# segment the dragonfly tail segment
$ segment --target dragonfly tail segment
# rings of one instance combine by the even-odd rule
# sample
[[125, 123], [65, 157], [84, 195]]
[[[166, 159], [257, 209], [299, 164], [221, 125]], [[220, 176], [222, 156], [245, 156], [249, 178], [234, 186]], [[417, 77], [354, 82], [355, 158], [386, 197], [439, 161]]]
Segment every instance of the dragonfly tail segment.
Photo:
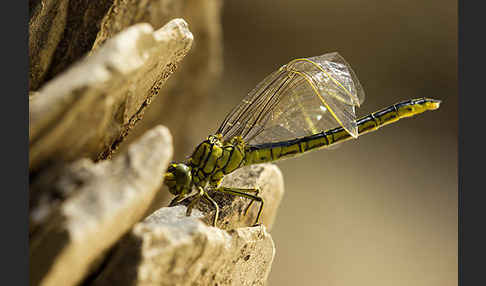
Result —
[[[346, 141], [353, 137], [342, 127], [336, 128], [312, 135], [285, 141], [275, 142], [248, 146], [246, 152], [246, 165], [275, 161], [293, 157], [311, 151], [320, 149]], [[418, 99], [413, 99], [401, 102], [372, 113], [357, 120], [358, 130], [358, 136], [372, 132], [384, 126], [392, 123], [404, 118], [415, 116], [429, 110], [435, 110], [439, 108], [441, 101], [429, 98], [422, 98]]]

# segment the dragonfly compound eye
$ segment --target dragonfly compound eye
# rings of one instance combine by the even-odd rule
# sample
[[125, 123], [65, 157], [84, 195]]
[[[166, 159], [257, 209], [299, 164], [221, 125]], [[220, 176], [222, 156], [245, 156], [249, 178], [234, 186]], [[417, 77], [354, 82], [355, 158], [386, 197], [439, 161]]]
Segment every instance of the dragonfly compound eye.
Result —
[[164, 177], [165, 183], [169, 188], [169, 191], [173, 194], [177, 195], [183, 192], [187, 192], [191, 187], [192, 181], [191, 168], [186, 165], [182, 163], [177, 164], [171, 164], [168, 169]]

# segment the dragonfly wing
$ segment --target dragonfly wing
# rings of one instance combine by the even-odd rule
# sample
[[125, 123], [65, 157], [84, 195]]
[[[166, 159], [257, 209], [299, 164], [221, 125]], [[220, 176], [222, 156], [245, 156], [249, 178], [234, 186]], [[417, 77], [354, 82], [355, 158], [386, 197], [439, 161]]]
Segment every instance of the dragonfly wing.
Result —
[[364, 101], [364, 93], [355, 75], [343, 58], [336, 53], [331, 53], [316, 57], [294, 60], [268, 76], [251, 91], [245, 99], [228, 114], [217, 132], [223, 135], [224, 140], [228, 140], [235, 136], [240, 136], [247, 142], [251, 144], [265, 143], [292, 139], [317, 133], [327, 129], [342, 126], [354, 137], [358, 135], [356, 123], [355, 107]]
[[279, 95], [278, 89], [284, 82], [288, 81], [286, 71], [278, 70], [269, 75], [256, 86], [226, 117], [217, 131], [216, 134], [222, 134], [225, 141], [230, 139], [236, 136], [240, 136], [247, 139], [249, 134], [258, 133], [258, 130], [263, 129], [265, 120], [267, 120], [272, 108]]

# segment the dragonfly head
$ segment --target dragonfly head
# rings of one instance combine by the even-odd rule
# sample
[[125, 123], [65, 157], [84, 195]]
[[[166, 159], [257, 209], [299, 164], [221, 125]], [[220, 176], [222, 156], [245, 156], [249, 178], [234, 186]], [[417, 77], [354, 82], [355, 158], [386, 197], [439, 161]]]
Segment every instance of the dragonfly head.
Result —
[[174, 195], [186, 194], [191, 191], [192, 183], [192, 176], [190, 167], [183, 163], [171, 163], [167, 171], [164, 176], [164, 182], [168, 187], [170, 192]]

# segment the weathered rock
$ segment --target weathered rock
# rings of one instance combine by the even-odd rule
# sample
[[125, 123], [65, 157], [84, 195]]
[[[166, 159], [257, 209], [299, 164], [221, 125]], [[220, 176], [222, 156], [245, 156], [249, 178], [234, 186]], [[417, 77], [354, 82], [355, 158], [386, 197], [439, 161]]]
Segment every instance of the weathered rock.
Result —
[[[208, 97], [214, 90], [215, 85], [221, 77], [222, 67], [222, 55], [221, 0], [208, 0], [204, 1], [194, 0], [152, 0], [148, 1], [126, 0], [95, 1], [99, 4], [82, 1], [78, 4], [63, 0], [31, 1], [31, 44], [31, 65], [41, 60], [45, 64], [38, 68], [39, 64], [31, 67], [31, 82], [36, 82], [30, 89], [36, 89], [42, 85], [46, 78], [51, 78], [66, 69], [68, 65], [87, 53], [95, 53], [109, 39], [123, 30], [137, 23], [146, 22], [156, 29], [175, 17], [184, 18], [188, 23], [195, 38], [194, 43], [198, 48], [191, 50], [176, 73], [155, 98], [145, 112], [144, 119], [130, 133], [126, 139], [127, 143], [119, 146], [123, 149], [147, 130], [158, 124], [162, 124], [170, 128], [174, 136], [177, 160], [184, 157], [193, 147], [196, 138], [193, 133], [197, 127], [194, 123], [194, 118], [203, 116], [202, 111]], [[54, 24], [56, 14], [46, 12], [48, 7], [64, 5], [55, 12], [63, 16], [64, 22], [58, 21]], [[156, 201], [164, 202], [168, 199], [167, 192], [159, 192]], [[110, 154], [109, 148], [99, 153], [101, 159]], [[91, 10], [96, 4], [101, 6], [96, 12]], [[54, 51], [56, 60], [50, 61]], [[188, 110], [192, 116], [186, 116]], [[84, 154], [93, 158], [92, 154]], [[40, 17], [42, 21], [34, 20]], [[45, 77], [48, 68], [49, 75]], [[42, 54], [49, 54], [49, 58]], [[70, 32], [64, 34], [65, 30]]]
[[[30, 285], [178, 285], [265, 285], [275, 253], [273, 241], [265, 229], [271, 229], [283, 192], [282, 175], [276, 166], [267, 164], [241, 169], [225, 178], [223, 185], [244, 188], [260, 187], [265, 204], [260, 227], [247, 227], [254, 223], [259, 206], [255, 201], [247, 216], [242, 215], [250, 200], [219, 193], [211, 194], [220, 206], [219, 228], [210, 226], [214, 213], [213, 206], [202, 202], [194, 208], [192, 217], [185, 217], [185, 205], [161, 209], [133, 227], [148, 211], [149, 205], [158, 210], [161, 201], [155, 198], [157, 193], [166, 198], [169, 192], [159, 192], [164, 171], [172, 154], [171, 137], [165, 127], [150, 128], [162, 122], [175, 132], [178, 159], [190, 152], [194, 144], [194, 122], [201, 113], [202, 106], [222, 73], [221, 0], [146, 0], [103, 0], [99, 1], [29, 0], [29, 54], [31, 66], [29, 101], [30, 184]], [[180, 63], [179, 71], [165, 84]], [[174, 18], [185, 18], [191, 28], [191, 34], [184, 20]], [[195, 49], [189, 51], [193, 41], [195, 35]], [[117, 156], [111, 155], [121, 146]], [[110, 159], [96, 163], [92, 160]], [[133, 128], [143, 115], [143, 120]]]
[[108, 39], [119, 33], [126, 28], [139, 23], [149, 23], [154, 29], [158, 29], [173, 18], [184, 18], [182, 14], [183, 8], [187, 1], [175, 0], [152, 0], [148, 1], [132, 0], [112, 0], [111, 7], [106, 12], [100, 24], [97, 28], [99, 29], [93, 44], [92, 50], [96, 50]]
[[270, 235], [266, 231], [264, 226], [240, 228], [229, 232], [213, 227], [208, 226], [197, 219], [204, 215], [196, 209], [190, 217], [185, 216], [186, 209], [183, 205], [170, 208], [162, 208], [135, 226], [131, 232], [121, 241], [106, 267], [99, 277], [92, 284], [97, 286], [108, 285], [264, 285], [268, 276], [275, 252], [275, 247]]
[[47, 160], [70, 161], [82, 157], [88, 157], [94, 159], [104, 159], [110, 156], [138, 120], [142, 117], [146, 107], [158, 93], [160, 88], [175, 70], [178, 64], [190, 49], [193, 37], [184, 20], [176, 18], [160, 29], [154, 32], [149, 24], [139, 24], [129, 28], [106, 42], [104, 46], [43, 86], [36, 95], [29, 98], [29, 148], [29, 166], [31, 171], [35, 170]]
[[216, 227], [211, 226], [214, 211], [211, 206], [202, 204], [194, 208], [191, 217], [186, 217], [186, 205], [161, 208], [139, 223], [117, 245], [112, 255], [98, 277], [95, 278], [93, 284], [98, 286], [109, 285], [264, 285], [270, 270], [275, 251], [273, 241], [265, 229], [272, 227], [283, 192], [283, 181], [279, 168], [272, 164], [264, 164], [242, 169], [225, 178], [225, 183], [242, 188], [261, 186], [261, 196], [266, 200], [262, 219], [263, 225], [256, 227], [246, 227], [253, 224], [258, 208], [258, 204], [244, 217], [242, 213], [249, 200], [228, 195], [212, 194], [221, 209], [220, 218]]
[[[30, 223], [32, 230], [30, 240], [30, 275], [31, 285], [75, 285], [80, 282], [103, 253], [107, 250], [137, 222], [141, 219], [162, 182], [162, 174], [166, 169], [172, 155], [172, 140], [167, 128], [159, 126], [148, 132], [129, 147], [127, 151], [116, 158], [95, 164], [87, 159], [79, 160], [58, 171], [54, 180], [47, 180], [50, 184], [43, 187], [44, 193], [35, 204], [30, 213]], [[37, 186], [42, 185], [42, 173], [35, 178], [40, 182], [32, 182]], [[59, 197], [50, 193], [64, 194], [64, 198], [59, 201]], [[53, 176], [50, 172], [45, 176]]]
[[[173, 5], [175, 11], [180, 9], [180, 16], [188, 22], [194, 35], [193, 48], [184, 59], [178, 70], [160, 92], [160, 96], [155, 99], [146, 113], [143, 120], [127, 137], [126, 142], [128, 143], [135, 139], [146, 130], [157, 124], [162, 124], [170, 129], [174, 138], [174, 159], [181, 160], [191, 153], [200, 138], [194, 134], [200, 134], [201, 124], [194, 124], [198, 122], [205, 122], [207, 107], [214, 100], [215, 88], [221, 78], [223, 66], [223, 46], [221, 17], [223, 2], [219, 0], [208, 0], [204, 1], [194, 0], [183, 1], [183, 7]], [[159, 192], [154, 200], [153, 211], [168, 203], [170, 195], [165, 188]], [[207, 136], [213, 130], [207, 128]], [[120, 148], [124, 148], [123, 144]]]
[[152, 0], [148, 1], [128, 0], [101, 0], [95, 1], [83, 0], [79, 1], [57, 0], [29, 0], [29, 57], [31, 66], [30, 75], [29, 90], [36, 90], [47, 80], [51, 79], [88, 53], [100, 47], [105, 41], [127, 28], [138, 23], [148, 23], [156, 30], [172, 19], [182, 17], [182, 11], [186, 1], [174, 0]]
[[[197, 57], [204, 61], [207, 60], [221, 66], [220, 14], [221, 0], [209, 0], [205, 1], [191, 0], [187, 1], [175, 0], [152, 0], [148, 1], [128, 0], [73, 1], [61, 0], [29, 0], [29, 49], [30, 71], [29, 90], [36, 90], [43, 85], [45, 81], [51, 79], [88, 53], [98, 49], [105, 41], [128, 27], [140, 23], [148, 23], [156, 30], [172, 19], [181, 17], [187, 19], [191, 26], [199, 27], [196, 37], [201, 39], [201, 47], [206, 46], [204, 39], [211, 38], [209, 44], [217, 48], [208, 52], [204, 47], [199, 53], [204, 54], [210, 58]], [[205, 70], [209, 73], [216, 71], [213, 64], [213, 69]], [[205, 26], [204, 22], [210, 24]]]
[[[221, 77], [223, 66], [223, 48], [221, 14], [223, 4], [221, 0], [189, 0], [185, 1], [175, 1], [169, 5], [182, 18], [187, 21], [194, 36], [193, 48], [184, 59], [177, 72], [160, 92], [161, 96], [154, 99], [143, 120], [127, 138], [127, 142], [134, 140], [146, 130], [157, 124], [162, 124], [167, 127], [173, 132], [175, 152], [175, 159], [182, 159], [190, 153], [199, 139], [194, 136], [195, 131], [202, 126], [194, 123], [204, 116], [205, 105], [214, 95], [216, 85]], [[160, 192], [161, 196], [167, 192]], [[211, 130], [207, 129], [208, 135]]]
[[[81, 0], [74, 1], [58, 0], [60, 8], [58, 12], [66, 15], [63, 23], [60, 21], [52, 24], [59, 24], [54, 27], [50, 28], [45, 24], [40, 27], [42, 29], [52, 30], [53, 29], [59, 30], [63, 29], [61, 38], [58, 44], [55, 48], [50, 64], [39, 84], [44, 80], [50, 80], [83, 56], [90, 50], [95, 39], [99, 28], [100, 23], [107, 11], [111, 6], [113, 0], [103, 0], [99, 1]], [[45, 41], [50, 43], [51, 37], [46, 37]], [[40, 6], [43, 7], [44, 1], [40, 1]], [[45, 20], [49, 21], [49, 15], [46, 15]], [[31, 86], [32, 89], [36, 89], [36, 86]], [[64, 28], [62, 24], [65, 24]]]
[[68, 7], [69, 1], [65, 0], [51, 0], [39, 1], [29, 0], [30, 17], [29, 22], [29, 60], [30, 64], [29, 83], [29, 90], [35, 90], [40, 86], [51, 63], [55, 51], [63, 35], [68, 16]]

